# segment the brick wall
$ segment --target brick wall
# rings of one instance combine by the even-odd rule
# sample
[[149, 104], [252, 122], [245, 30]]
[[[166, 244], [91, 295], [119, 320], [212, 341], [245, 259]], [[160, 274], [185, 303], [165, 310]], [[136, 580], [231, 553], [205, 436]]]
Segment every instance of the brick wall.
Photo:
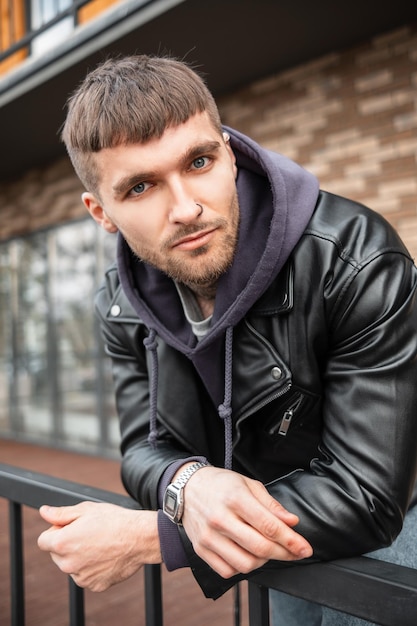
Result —
[[417, 258], [417, 24], [376, 38], [352, 50], [335, 53], [257, 82], [228, 98], [220, 99], [219, 106], [225, 123], [249, 135], [267, 147], [282, 153], [301, 164], [318, 176], [322, 188], [360, 201], [383, 214], [397, 229], [408, 246], [413, 256]]
[[83, 188], [74, 173], [68, 158], [63, 158], [47, 168], [28, 171], [21, 179], [7, 184], [0, 183], [0, 240], [6, 239], [44, 228], [59, 223], [83, 217], [86, 212], [80, 198]]
[[[382, 36], [353, 49], [332, 54], [304, 65], [259, 81], [232, 95], [218, 100], [224, 122], [246, 133], [267, 147], [279, 151], [303, 165], [319, 177], [322, 188], [360, 201], [380, 212], [397, 228], [413, 255], [417, 258], [417, 24]], [[33, 170], [17, 182], [0, 185], [0, 240], [85, 215], [80, 199], [82, 188], [66, 158], [44, 170]]]

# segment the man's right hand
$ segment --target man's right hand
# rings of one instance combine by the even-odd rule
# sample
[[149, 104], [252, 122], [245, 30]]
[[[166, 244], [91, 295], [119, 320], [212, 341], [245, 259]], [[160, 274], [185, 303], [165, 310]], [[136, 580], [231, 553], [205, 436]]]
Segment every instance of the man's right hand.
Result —
[[261, 483], [232, 471], [209, 466], [199, 470], [189, 480], [184, 490], [185, 507], [182, 523], [196, 553], [212, 567], [221, 577], [228, 578], [239, 573], [247, 573], [260, 567], [270, 559], [290, 561], [311, 557], [313, 551], [308, 541], [292, 529], [299, 521], [297, 516], [289, 512], [272, 497]]
[[162, 562], [157, 524], [157, 513], [153, 511], [132, 510], [110, 504], [85, 501], [72, 506], [54, 507], [44, 506], [39, 510], [42, 517], [51, 526], [38, 537], [38, 545], [41, 550], [49, 552], [54, 563], [65, 573], [70, 575], [76, 584], [94, 591], [103, 591], [111, 586], [124, 580], [131, 576], [145, 564]]

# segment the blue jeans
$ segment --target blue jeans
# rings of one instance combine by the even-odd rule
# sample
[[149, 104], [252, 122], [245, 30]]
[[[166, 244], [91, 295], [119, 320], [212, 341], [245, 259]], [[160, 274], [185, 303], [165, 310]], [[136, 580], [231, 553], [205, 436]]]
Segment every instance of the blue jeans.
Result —
[[[350, 615], [324, 607], [314, 603], [302, 600], [275, 590], [270, 590], [271, 626], [370, 626], [372, 623]], [[407, 514], [405, 518], [403, 528], [400, 534], [391, 546], [369, 553], [370, 557], [417, 569], [417, 506], [414, 506]]]

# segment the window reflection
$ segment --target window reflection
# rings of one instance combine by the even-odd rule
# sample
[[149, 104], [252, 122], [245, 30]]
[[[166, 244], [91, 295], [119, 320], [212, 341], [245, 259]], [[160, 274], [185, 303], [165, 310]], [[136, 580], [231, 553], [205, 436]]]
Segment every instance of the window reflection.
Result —
[[12, 429], [17, 432], [27, 430], [30, 421], [39, 426], [47, 421], [46, 431], [51, 430], [52, 418], [49, 408], [48, 363], [48, 283], [46, 279], [47, 273], [47, 251], [40, 236], [35, 236], [30, 239], [12, 242], [10, 246], [11, 257], [12, 285], [14, 305], [13, 314], [14, 339], [11, 354], [14, 363], [11, 396], [11, 405]]
[[[74, 17], [70, 15], [62, 18], [55, 24], [33, 39], [31, 49], [32, 56], [43, 54], [50, 49], [55, 47], [61, 42], [71, 35], [74, 29]], [[31, 29], [34, 31], [39, 29], [44, 25], [55, 18], [66, 9], [71, 6], [71, 0], [30, 0]]]
[[88, 219], [0, 245], [0, 342], [1, 382], [0, 432], [27, 438], [41, 442], [102, 451], [115, 450], [118, 445], [118, 430], [110, 378], [110, 366], [103, 352], [94, 314], [93, 303], [95, 291], [102, 278], [103, 269], [114, 259], [115, 237], [105, 233]]
[[12, 319], [11, 284], [10, 259], [10, 253], [9, 249], [0, 247], [0, 300], [1, 304], [0, 309], [0, 430], [9, 429], [9, 417], [10, 415], [8, 397], [9, 399], [9, 389], [12, 378], [12, 361], [11, 357], [12, 349]]

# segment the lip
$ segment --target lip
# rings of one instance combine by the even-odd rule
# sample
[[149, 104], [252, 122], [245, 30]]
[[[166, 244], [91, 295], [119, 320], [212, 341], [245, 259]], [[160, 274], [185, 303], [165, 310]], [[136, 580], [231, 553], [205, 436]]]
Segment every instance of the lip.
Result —
[[179, 240], [174, 244], [173, 248], [185, 251], [191, 251], [203, 246], [209, 243], [217, 229], [215, 228], [209, 230], [198, 232], [188, 236], [184, 237]]

